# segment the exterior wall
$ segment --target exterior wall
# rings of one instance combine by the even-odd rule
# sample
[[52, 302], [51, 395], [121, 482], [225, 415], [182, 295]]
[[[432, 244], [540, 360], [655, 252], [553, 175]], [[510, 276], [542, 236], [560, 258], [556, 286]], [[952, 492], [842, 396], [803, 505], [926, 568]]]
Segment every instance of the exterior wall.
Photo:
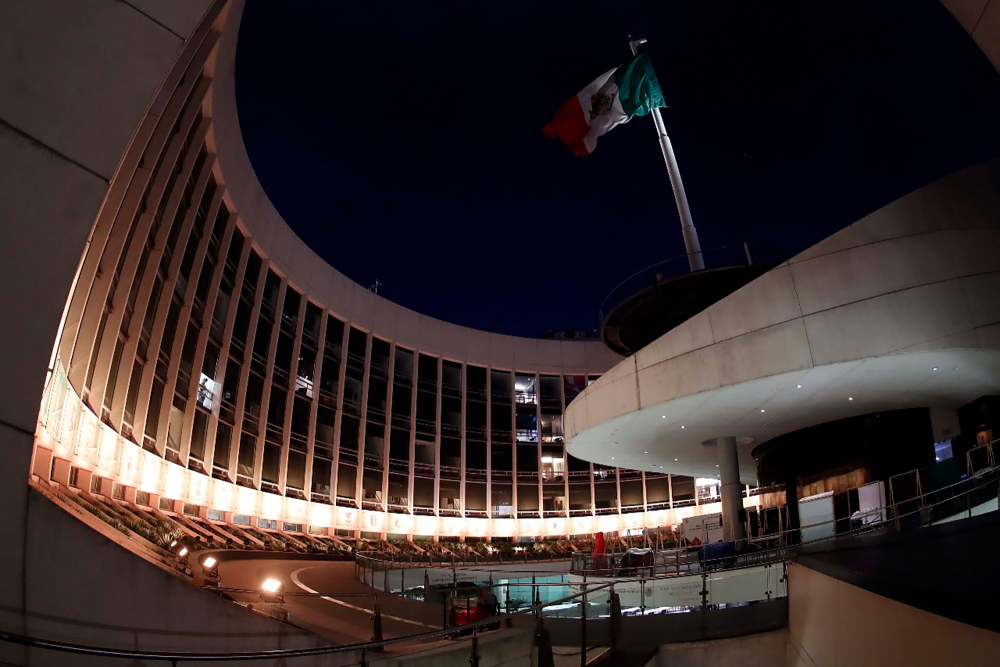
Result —
[[986, 665], [995, 663], [1000, 644], [1000, 635], [951, 620], [869, 592], [792, 562], [789, 566], [789, 639], [786, 665], [790, 667], [824, 667], [899, 664], [915, 665]]

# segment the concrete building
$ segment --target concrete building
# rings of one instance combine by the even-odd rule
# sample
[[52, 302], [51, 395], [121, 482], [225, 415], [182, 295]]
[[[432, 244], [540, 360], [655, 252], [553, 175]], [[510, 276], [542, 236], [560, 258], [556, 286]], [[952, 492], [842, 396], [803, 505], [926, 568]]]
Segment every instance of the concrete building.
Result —
[[[52, 505], [25, 484], [29, 475], [185, 512], [361, 533], [481, 538], [581, 534], [674, 524], [684, 516], [719, 509], [720, 490], [710, 483], [719, 457], [700, 443], [717, 438], [748, 438], [757, 443], [831, 420], [899, 408], [928, 408], [943, 434], [958, 407], [997, 390], [996, 167], [976, 168], [911, 195], [792, 259], [623, 362], [596, 342], [521, 339], [454, 326], [392, 304], [337, 273], [296, 237], [267, 200], [245, 154], [236, 114], [233, 72], [242, 0], [41, 1], [0, 5], [0, 220], [0, 313], [0, 469], [8, 542], [0, 552], [0, 628], [81, 642], [94, 625], [132, 624], [110, 643], [186, 649], [246, 640], [249, 623], [259, 645], [309, 645], [313, 639], [237, 614], [218, 599], [154, 576], [77, 524], [64, 530]], [[945, 1], [994, 64], [1000, 66], [1000, 2], [996, 0]], [[740, 445], [730, 491], [755, 478], [749, 443]], [[3, 644], [0, 660], [27, 665], [27, 651]], [[620, 427], [622, 454], [597, 448], [613, 442]], [[59, 658], [33, 656], [30, 664], [60, 664]]]
[[225, 7], [187, 43], [110, 180], [107, 198], [94, 224], [65, 310], [44, 402], [33, 473], [74, 487], [98, 490], [160, 508], [235, 516], [239, 522], [278, 522], [356, 534], [482, 538], [579, 534], [676, 523], [685, 515], [714, 508], [697, 497], [694, 479], [660, 472], [640, 472], [566, 457], [563, 441], [564, 406], [619, 359], [598, 341], [517, 338], [455, 326], [400, 307], [357, 285], [325, 263], [292, 232], [265, 196], [246, 155], [237, 115], [233, 75], [241, 5]]

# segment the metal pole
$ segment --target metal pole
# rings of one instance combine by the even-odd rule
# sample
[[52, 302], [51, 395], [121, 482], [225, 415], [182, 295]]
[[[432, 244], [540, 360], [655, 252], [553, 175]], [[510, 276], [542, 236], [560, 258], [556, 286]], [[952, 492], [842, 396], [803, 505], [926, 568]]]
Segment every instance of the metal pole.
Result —
[[[670, 140], [658, 108], [653, 108], [651, 112], [672, 187], [680, 219], [685, 246], [691, 271], [701, 270], [705, 268], [704, 260], [697, 232], [692, 219], [679, 169]], [[638, 53], [638, 46], [645, 43], [645, 39], [629, 41], [633, 56]]]
[[472, 645], [472, 655], [469, 661], [471, 666], [472, 667], [479, 667], [478, 644], [478, 626], [473, 628]]
[[587, 591], [586, 584], [584, 584], [584, 592], [582, 598], [581, 616], [582, 620], [581, 637], [581, 644], [580, 663], [581, 667], [586, 667], [587, 663]]

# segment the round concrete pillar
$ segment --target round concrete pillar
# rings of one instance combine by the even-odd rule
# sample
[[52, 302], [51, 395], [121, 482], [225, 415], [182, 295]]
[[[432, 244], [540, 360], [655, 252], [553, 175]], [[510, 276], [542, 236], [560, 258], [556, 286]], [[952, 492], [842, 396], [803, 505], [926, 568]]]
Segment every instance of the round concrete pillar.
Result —
[[739, 476], [739, 467], [736, 438], [731, 436], [717, 439], [721, 484], [720, 488], [722, 504], [724, 538], [728, 541], [742, 541], [746, 537], [743, 524], [739, 517], [739, 511], [742, 505], [741, 486]]

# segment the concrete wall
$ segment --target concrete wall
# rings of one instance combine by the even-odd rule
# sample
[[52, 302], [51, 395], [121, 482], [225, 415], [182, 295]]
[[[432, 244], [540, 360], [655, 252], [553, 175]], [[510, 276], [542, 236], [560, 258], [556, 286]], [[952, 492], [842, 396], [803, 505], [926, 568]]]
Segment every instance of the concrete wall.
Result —
[[942, 4], [952, 13], [966, 31], [983, 51], [997, 69], [1000, 70], [1000, 0], [942, 0]]
[[739, 665], [739, 667], [774, 667], [783, 663], [786, 656], [788, 637], [788, 629], [783, 629], [742, 637], [710, 641], [663, 645], [659, 649], [656, 657], [646, 667], [716, 667], [720, 665]]
[[[291, 626], [260, 615], [197, 587], [144, 561], [70, 515], [33, 490], [28, 497], [26, 564], [24, 571], [25, 618], [20, 632], [46, 639], [124, 649], [230, 652], [323, 646], [327, 642]], [[0, 642], [0, 660], [8, 661], [2, 664], [59, 665], [105, 665], [108, 660], [74, 657], [49, 651], [33, 650], [28, 653]], [[329, 665], [350, 664], [356, 656], [348, 655], [297, 659], [295, 664]]]
[[[995, 665], [1000, 651], [1000, 634], [963, 624], [874, 594], [797, 564], [789, 565], [790, 580], [788, 667], [857, 667], [893, 665], [925, 666], [956, 665]], [[993, 613], [985, 608], [982, 613]]]

